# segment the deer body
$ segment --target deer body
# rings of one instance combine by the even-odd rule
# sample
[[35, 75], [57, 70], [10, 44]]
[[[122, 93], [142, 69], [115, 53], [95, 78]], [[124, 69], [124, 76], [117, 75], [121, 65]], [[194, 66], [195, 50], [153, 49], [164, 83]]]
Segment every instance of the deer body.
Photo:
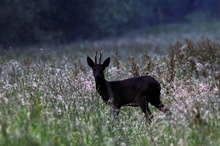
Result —
[[[124, 80], [118, 81], [109, 81], [111, 82], [106, 81], [109, 85], [111, 88], [113, 93], [114, 99], [115, 100], [117, 101], [119, 108], [122, 106], [129, 104], [133, 104], [138, 102], [136, 99], [136, 97], [142, 96], [147, 96], [148, 94], [148, 99], [147, 97], [146, 100], [150, 100], [151, 96], [155, 96], [156, 95], [151, 95], [156, 93], [158, 94], [157, 96], [159, 96], [160, 90], [160, 84], [153, 78], [149, 76], [138, 76], [140, 77], [135, 77]], [[144, 97], [143, 99], [145, 99]]]
[[119, 114], [119, 111], [121, 107], [126, 106], [140, 106], [143, 112], [145, 113], [147, 122], [150, 122], [152, 117], [153, 117], [151, 112], [148, 106], [148, 102], [149, 103], [157, 108], [161, 111], [165, 113], [171, 113], [164, 105], [161, 101], [160, 98], [160, 93], [161, 87], [158, 81], [153, 78], [154, 77], [148, 76], [139, 76], [118, 81], [107, 81], [105, 78], [104, 73], [104, 69], [108, 66], [110, 62], [110, 58], [106, 59], [102, 65], [101, 62], [101, 54], [100, 57], [100, 64], [97, 64], [96, 57], [95, 55], [95, 64], [90, 57], [87, 57], [87, 61], [89, 66], [93, 69], [93, 74], [95, 78], [96, 85], [96, 89], [99, 94], [102, 98], [105, 103], [108, 104], [114, 108], [117, 115]]

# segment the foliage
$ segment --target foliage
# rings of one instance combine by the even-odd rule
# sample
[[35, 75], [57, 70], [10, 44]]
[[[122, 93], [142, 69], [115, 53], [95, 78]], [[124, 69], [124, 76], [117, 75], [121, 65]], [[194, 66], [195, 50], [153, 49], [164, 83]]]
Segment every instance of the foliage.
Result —
[[206, 14], [208, 19], [210, 15], [218, 18], [219, 14], [220, 6], [217, 1], [211, 1], [197, 0], [193, 2], [190, 0], [179, 1], [181, 0], [170, 0], [166, 1], [162, 0], [122, 0], [118, 1], [114, 0], [107, 0], [103, 1], [97, 0], [90, 1], [86, 0], [76, 1], [65, 0], [61, 1], [57, 0], [42, 0], [34, 1], [22, 0], [24, 1], [16, 0], [1, 0], [0, 19], [0, 46], [29, 45], [33, 43], [39, 43], [52, 42], [61, 43], [70, 42], [74, 40], [105, 38], [109, 36], [114, 36], [123, 34], [128, 32], [128, 30], [134, 29], [145, 28], [149, 26], [173, 22], [184, 22], [193, 20], [197, 21], [198, 16], [194, 15], [195, 12], [201, 12]]
[[[0, 81], [0, 145], [91, 145], [177, 145], [181, 146], [186, 145], [211, 145], [215, 146], [220, 145], [220, 134], [219, 130], [220, 126], [220, 119], [219, 115], [220, 109], [220, 99], [219, 95], [220, 85], [219, 77], [220, 51], [219, 44], [212, 41], [206, 38], [203, 38], [197, 42], [187, 39], [181, 43], [177, 42], [170, 47], [170, 53], [165, 55], [148, 55], [146, 51], [142, 51], [141, 57], [131, 57], [121, 51], [111, 52], [117, 61], [106, 70], [107, 79], [111, 80], [122, 79], [139, 74], [143, 75], [147, 73], [158, 79], [162, 86], [161, 98], [173, 112], [172, 117], [167, 117], [152, 106], [154, 117], [151, 125], [146, 125], [144, 115], [139, 108], [133, 108], [127, 107], [123, 108], [118, 119], [114, 119], [111, 108], [105, 105], [95, 90], [94, 83], [94, 78], [85, 61], [86, 59], [84, 45], [78, 46], [74, 49], [75, 56], [73, 55], [72, 46], [68, 46], [62, 53], [58, 51], [38, 50], [33, 50], [28, 53], [19, 52], [15, 53], [9, 51], [0, 56], [0, 69], [1, 67]], [[109, 50], [103, 50], [106, 55]], [[92, 56], [92, 49], [89, 55]]]

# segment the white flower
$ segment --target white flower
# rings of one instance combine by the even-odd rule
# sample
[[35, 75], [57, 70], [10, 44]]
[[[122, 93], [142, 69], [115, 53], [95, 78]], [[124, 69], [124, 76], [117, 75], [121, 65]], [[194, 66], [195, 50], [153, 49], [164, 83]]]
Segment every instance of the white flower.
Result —
[[197, 72], [198, 70], [200, 72], [204, 70], [204, 68], [202, 64], [197, 62], [196, 65]]
[[32, 86], [35, 87], [37, 87], [37, 83], [36, 82], [32, 82]]

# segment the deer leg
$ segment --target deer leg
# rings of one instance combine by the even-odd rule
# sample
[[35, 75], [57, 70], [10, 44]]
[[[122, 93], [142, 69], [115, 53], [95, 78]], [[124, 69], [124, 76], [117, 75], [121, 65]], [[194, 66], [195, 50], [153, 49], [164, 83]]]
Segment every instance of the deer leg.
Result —
[[146, 110], [147, 114], [146, 112], [147, 116], [147, 121], [149, 121], [149, 123], [152, 121], [153, 117], [153, 115], [149, 108], [148, 101], [146, 103]]
[[169, 109], [165, 107], [165, 106], [162, 102], [158, 105], [158, 109], [161, 111], [167, 116], [171, 115], [172, 113]]
[[160, 98], [159, 100], [155, 100], [152, 102], [153, 101], [149, 102], [158, 109], [165, 114], [166, 114], [166, 116], [173, 114], [172, 113], [169, 109], [165, 107], [165, 105], [161, 102]]
[[146, 121], [149, 125], [150, 124], [153, 117], [151, 112], [148, 106], [148, 102], [146, 102], [146, 99], [141, 96], [137, 96], [135, 99], [136, 101], [139, 105], [144, 113], [146, 117]]

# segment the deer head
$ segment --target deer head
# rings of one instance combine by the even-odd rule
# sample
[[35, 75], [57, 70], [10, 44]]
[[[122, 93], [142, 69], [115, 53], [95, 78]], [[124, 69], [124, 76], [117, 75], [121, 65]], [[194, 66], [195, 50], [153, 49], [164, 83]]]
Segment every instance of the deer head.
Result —
[[99, 63], [97, 63], [97, 52], [95, 52], [95, 62], [93, 62], [93, 60], [89, 57], [87, 57], [87, 61], [88, 65], [92, 68], [94, 77], [96, 81], [104, 80], [105, 79], [104, 75], [104, 71], [106, 67], [108, 67], [110, 62], [110, 58], [108, 57], [102, 64], [101, 62], [102, 52], [101, 50], [100, 55]]

